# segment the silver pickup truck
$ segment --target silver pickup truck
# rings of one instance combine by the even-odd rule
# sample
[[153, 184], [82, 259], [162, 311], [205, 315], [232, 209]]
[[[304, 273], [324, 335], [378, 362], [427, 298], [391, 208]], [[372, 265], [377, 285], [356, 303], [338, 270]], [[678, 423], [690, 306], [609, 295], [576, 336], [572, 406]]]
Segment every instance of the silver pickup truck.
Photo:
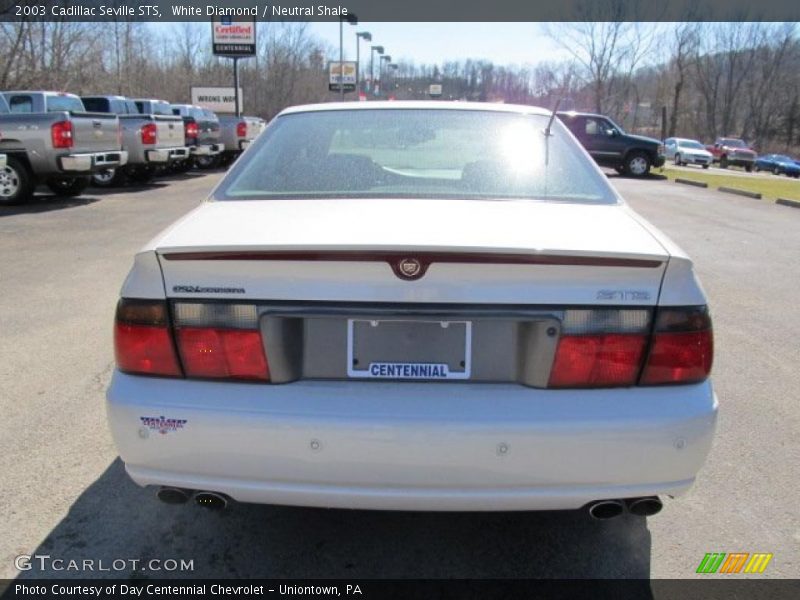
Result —
[[7, 165], [2, 169], [3, 184], [0, 188], [0, 204], [12, 204], [26, 201], [32, 197], [36, 185], [45, 183], [57, 196], [79, 196], [89, 184], [91, 174], [106, 169], [119, 167], [127, 163], [127, 153], [121, 149], [119, 121], [115, 114], [87, 113], [79, 97], [71, 94], [43, 91], [11, 91], [0, 93], [0, 153], [7, 155]]
[[142, 107], [161, 111], [142, 114], [134, 100], [119, 95], [94, 95], [81, 97], [86, 108], [91, 111], [117, 115], [122, 129], [122, 148], [128, 152], [128, 164], [119, 169], [109, 169], [93, 175], [94, 184], [103, 187], [122, 185], [128, 180], [138, 183], [148, 183], [161, 167], [189, 157], [189, 150], [184, 143], [183, 123], [181, 118], [170, 114], [168, 103], [162, 101], [159, 109], [159, 102], [153, 101]]
[[263, 120], [257, 117], [253, 117], [247, 116], [237, 117], [233, 115], [219, 115], [218, 117], [220, 124], [220, 140], [224, 145], [224, 149], [221, 161], [223, 165], [227, 165], [231, 163], [244, 151], [263, 129], [262, 124]]

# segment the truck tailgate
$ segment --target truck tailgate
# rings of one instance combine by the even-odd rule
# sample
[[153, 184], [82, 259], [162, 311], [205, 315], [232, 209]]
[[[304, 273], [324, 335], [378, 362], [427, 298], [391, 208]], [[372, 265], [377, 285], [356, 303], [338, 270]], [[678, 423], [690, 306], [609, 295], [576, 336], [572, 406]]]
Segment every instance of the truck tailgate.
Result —
[[82, 113], [80, 114], [72, 114], [71, 119], [73, 126], [73, 136], [74, 142], [73, 149], [74, 153], [103, 152], [121, 149], [119, 134], [119, 122], [116, 115], [101, 113]]
[[184, 129], [182, 117], [176, 116], [154, 115], [155, 122], [157, 127], [157, 146], [161, 148], [170, 148], [184, 145]]

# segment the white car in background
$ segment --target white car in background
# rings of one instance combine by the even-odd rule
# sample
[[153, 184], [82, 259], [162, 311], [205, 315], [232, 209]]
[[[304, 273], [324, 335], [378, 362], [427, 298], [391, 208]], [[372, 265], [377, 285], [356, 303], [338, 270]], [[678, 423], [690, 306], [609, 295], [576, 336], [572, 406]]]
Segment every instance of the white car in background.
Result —
[[671, 160], [677, 165], [688, 165], [692, 164], [701, 166], [705, 169], [709, 168], [713, 161], [713, 156], [699, 141], [690, 139], [680, 138], [669, 138], [664, 141], [665, 154], [666, 158]]
[[137, 254], [118, 303], [115, 330], [116, 370], [106, 398], [112, 434], [130, 477], [141, 486], [157, 486], [159, 499], [222, 508], [230, 501], [366, 509], [494, 511], [585, 508], [595, 518], [655, 514], [663, 506], [659, 496], [677, 496], [690, 488], [710, 449], [718, 406], [711, 382], [712, 332], [707, 302], [688, 257], [668, 238], [631, 210], [565, 126], [545, 110], [525, 106], [436, 102], [368, 102], [304, 106], [287, 109], [275, 118], [201, 205], [154, 239]]

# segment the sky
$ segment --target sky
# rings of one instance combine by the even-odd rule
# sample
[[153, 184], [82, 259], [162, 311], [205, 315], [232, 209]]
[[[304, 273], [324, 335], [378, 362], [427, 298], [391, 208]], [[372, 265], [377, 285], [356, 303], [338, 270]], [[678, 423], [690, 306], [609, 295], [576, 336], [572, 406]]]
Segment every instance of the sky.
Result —
[[[387, 22], [371, 23], [365, 22], [355, 26], [344, 23], [344, 44], [345, 58], [355, 60], [356, 31], [369, 31], [373, 37], [372, 45], [382, 45], [394, 61], [412, 61], [418, 64], [440, 64], [449, 60], [463, 60], [467, 58], [486, 59], [498, 64], [535, 64], [545, 61], [569, 58], [569, 54], [547, 35], [543, 23], [403, 23]], [[339, 42], [339, 23], [311, 22], [309, 30], [338, 50]], [[361, 42], [362, 62], [369, 54], [369, 43]]]

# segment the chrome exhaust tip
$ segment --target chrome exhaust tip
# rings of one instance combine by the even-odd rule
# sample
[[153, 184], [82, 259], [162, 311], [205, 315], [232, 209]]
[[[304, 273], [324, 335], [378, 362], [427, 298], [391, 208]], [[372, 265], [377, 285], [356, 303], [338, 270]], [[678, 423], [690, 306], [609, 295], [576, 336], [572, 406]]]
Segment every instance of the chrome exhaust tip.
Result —
[[163, 502], [169, 504], [182, 504], [187, 502], [191, 494], [191, 491], [173, 487], [160, 487], [157, 492], [157, 498]]
[[626, 500], [628, 511], [633, 515], [645, 517], [652, 516], [660, 512], [664, 506], [662, 502], [657, 496], [652, 496], [650, 497], [643, 497]]
[[602, 500], [591, 503], [588, 507], [589, 516], [597, 520], [605, 520], [620, 516], [624, 510], [624, 504], [619, 500]]
[[228, 504], [228, 499], [222, 495], [214, 492], [197, 492], [194, 496], [194, 501], [196, 505], [215, 511], [224, 510]]

